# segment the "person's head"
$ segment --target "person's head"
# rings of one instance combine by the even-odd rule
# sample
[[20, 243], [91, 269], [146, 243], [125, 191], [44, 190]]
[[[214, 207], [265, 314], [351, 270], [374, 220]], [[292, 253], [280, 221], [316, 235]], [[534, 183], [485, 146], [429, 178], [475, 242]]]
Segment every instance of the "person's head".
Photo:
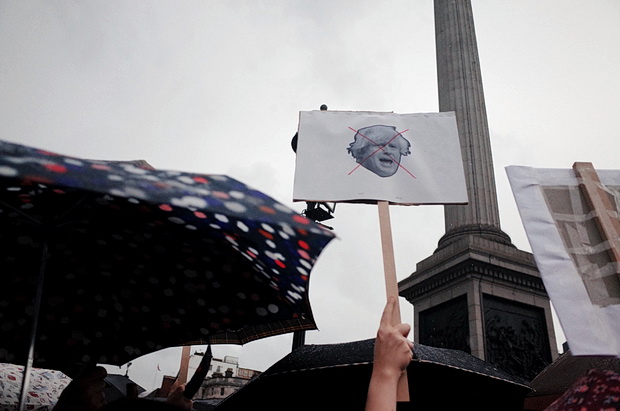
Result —
[[400, 164], [401, 156], [406, 156], [410, 154], [410, 142], [399, 133], [394, 126], [378, 125], [368, 126], [357, 131], [354, 137], [354, 141], [348, 145], [347, 150], [355, 159], [359, 163], [364, 167], [381, 177], [388, 177], [394, 175], [398, 169]]

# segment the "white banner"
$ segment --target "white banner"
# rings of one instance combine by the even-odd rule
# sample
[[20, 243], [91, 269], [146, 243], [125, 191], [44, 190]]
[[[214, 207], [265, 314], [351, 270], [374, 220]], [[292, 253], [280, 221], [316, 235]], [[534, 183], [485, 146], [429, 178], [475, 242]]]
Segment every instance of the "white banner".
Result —
[[[620, 356], [620, 281], [618, 277], [618, 263], [611, 260], [608, 251], [610, 243], [602, 240], [595, 221], [579, 186], [579, 182], [572, 169], [538, 169], [529, 167], [509, 166], [506, 170], [525, 230], [536, 262], [567, 339], [572, 355], [609, 355]], [[618, 202], [620, 198], [620, 171], [597, 170], [598, 175], [615, 207], [615, 218], [618, 218]]]
[[300, 111], [293, 200], [298, 201], [375, 203], [379, 201], [408, 205], [421, 204], [463, 204], [468, 202], [465, 179], [455, 115], [453, 112], [442, 113], [406, 114], [367, 112], [328, 111]]

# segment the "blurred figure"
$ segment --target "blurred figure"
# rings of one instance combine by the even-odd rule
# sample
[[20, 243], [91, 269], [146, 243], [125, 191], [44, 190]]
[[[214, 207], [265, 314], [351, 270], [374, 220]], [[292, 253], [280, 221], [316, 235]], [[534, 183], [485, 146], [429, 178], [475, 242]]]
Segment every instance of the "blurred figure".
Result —
[[191, 410], [194, 402], [184, 396], [185, 384], [178, 386], [172, 390], [165, 401], [160, 401], [152, 399], [143, 399], [137, 398], [137, 390], [128, 390], [129, 397], [106, 403], [104, 391], [106, 384], [105, 379], [108, 372], [101, 366], [87, 368], [81, 373], [63, 390], [53, 411], [108, 411], [141, 410], [168, 411]]
[[90, 367], [84, 370], [75, 378], [71, 382], [62, 392], [56, 405], [54, 406], [53, 411], [71, 411], [100, 410], [105, 404], [105, 396], [103, 391], [106, 387], [106, 383], [104, 380], [107, 375], [107, 371], [103, 367], [98, 366], [94, 367]]

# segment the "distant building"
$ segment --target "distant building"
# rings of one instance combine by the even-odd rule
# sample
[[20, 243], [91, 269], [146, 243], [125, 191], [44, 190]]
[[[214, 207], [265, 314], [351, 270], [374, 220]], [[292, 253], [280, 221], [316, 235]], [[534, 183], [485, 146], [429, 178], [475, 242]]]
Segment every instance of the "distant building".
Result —
[[[259, 375], [260, 371], [239, 367], [239, 362], [237, 357], [231, 356], [226, 356], [222, 359], [212, 358], [208, 373], [200, 388], [194, 397], [195, 400], [204, 399], [223, 399], [234, 393], [252, 379]], [[189, 357], [188, 375], [191, 377], [194, 374], [200, 363], [204, 355], [203, 353], [195, 353]]]

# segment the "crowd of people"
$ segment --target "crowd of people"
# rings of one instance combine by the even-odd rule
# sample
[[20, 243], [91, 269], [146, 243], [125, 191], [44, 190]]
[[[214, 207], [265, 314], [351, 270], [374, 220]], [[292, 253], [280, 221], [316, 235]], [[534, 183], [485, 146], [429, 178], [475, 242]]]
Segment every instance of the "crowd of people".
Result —
[[[396, 297], [389, 297], [383, 312], [377, 332], [375, 342], [372, 372], [368, 387], [365, 411], [395, 411], [398, 405], [399, 383], [414, 355], [414, 343], [407, 338], [411, 330], [411, 325], [394, 321], [394, 313], [398, 304]], [[173, 388], [165, 401], [138, 397], [137, 392], [131, 393], [125, 398], [107, 403], [104, 395], [106, 371], [102, 366], [95, 366], [85, 370], [70, 383], [62, 393], [53, 411], [123, 411], [136, 410], [169, 411], [192, 410], [193, 401], [184, 396], [185, 385], [179, 385]], [[545, 409], [545, 411], [611, 411], [620, 409], [620, 374], [612, 371], [593, 370], [576, 382], [571, 388]]]

